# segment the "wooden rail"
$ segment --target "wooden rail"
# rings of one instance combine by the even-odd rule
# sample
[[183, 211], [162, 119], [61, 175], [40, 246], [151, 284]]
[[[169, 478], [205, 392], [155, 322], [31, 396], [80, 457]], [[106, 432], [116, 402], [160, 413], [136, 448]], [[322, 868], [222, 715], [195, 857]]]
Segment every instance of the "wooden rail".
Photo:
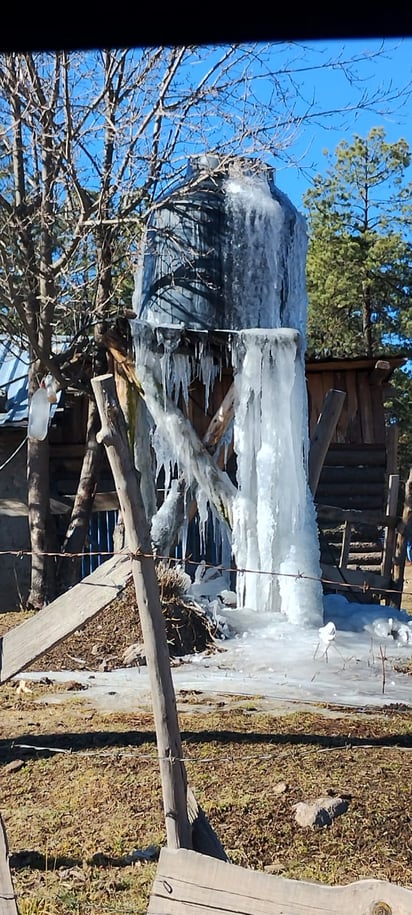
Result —
[[332, 915], [409, 915], [412, 911], [412, 891], [392, 883], [376, 880], [363, 880], [343, 886], [329, 886], [301, 881], [296, 881], [246, 869], [205, 856], [192, 851], [162, 849], [149, 903], [148, 915], [225, 915]]

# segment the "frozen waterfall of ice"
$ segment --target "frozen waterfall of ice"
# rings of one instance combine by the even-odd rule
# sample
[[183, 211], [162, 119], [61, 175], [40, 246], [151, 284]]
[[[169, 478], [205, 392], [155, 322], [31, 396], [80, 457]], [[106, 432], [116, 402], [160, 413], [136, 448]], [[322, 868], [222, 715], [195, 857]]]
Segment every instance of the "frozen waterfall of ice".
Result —
[[[319, 626], [323, 620], [323, 610], [318, 536], [314, 506], [307, 479], [308, 431], [304, 356], [307, 306], [305, 275], [307, 240], [304, 219], [265, 174], [239, 173], [229, 175], [223, 182], [226, 234], [219, 249], [222, 260], [220, 267], [225, 306], [222, 328], [230, 329], [236, 396], [234, 443], [237, 460], [237, 491], [219, 481], [226, 504], [233, 508], [232, 548], [238, 572], [237, 594], [240, 607], [281, 614], [290, 622], [302, 626]], [[163, 325], [148, 323], [146, 336], [139, 321], [135, 333], [137, 372], [142, 379], [155, 427], [152, 440], [158, 465], [166, 468], [166, 489], [171, 485], [170, 469], [177, 463], [190, 485], [195, 478], [201, 523], [207, 519], [207, 503], [213, 507], [211, 496], [216, 480], [197, 462], [195, 441], [175, 409], [163, 409], [167, 399], [176, 403], [180, 391], [186, 401], [195, 368], [190, 356], [177, 354], [175, 345], [179, 324], [166, 325], [163, 355], [149, 354], [151, 334], [163, 333]], [[208, 395], [217, 371], [207, 351], [195, 361]], [[156, 299], [157, 318], [164, 312]], [[134, 296], [139, 296], [139, 275]]]
[[236, 400], [234, 438], [234, 445], [237, 456], [237, 476], [238, 488], [234, 503], [233, 549], [238, 568], [245, 571], [237, 572], [238, 605], [263, 612], [272, 611], [283, 613], [289, 621], [303, 625], [320, 625], [323, 618], [320, 560], [315, 512], [307, 480], [305, 453], [307, 448], [306, 387], [301, 365], [300, 338], [296, 330], [283, 328], [274, 330], [246, 330], [239, 333], [234, 352]]
[[235, 297], [238, 304], [238, 326], [243, 327], [234, 337], [232, 346], [236, 397], [234, 433], [238, 489], [234, 505], [233, 549], [238, 568], [247, 570], [236, 576], [239, 605], [263, 612], [280, 612], [291, 622], [306, 626], [320, 625], [323, 614], [319, 544], [314, 505], [307, 481], [308, 427], [304, 355], [307, 309], [305, 266], [307, 243], [304, 219], [277, 189], [275, 198], [265, 177], [241, 175], [226, 182], [226, 205], [230, 210], [233, 229], [234, 260], [237, 266]]

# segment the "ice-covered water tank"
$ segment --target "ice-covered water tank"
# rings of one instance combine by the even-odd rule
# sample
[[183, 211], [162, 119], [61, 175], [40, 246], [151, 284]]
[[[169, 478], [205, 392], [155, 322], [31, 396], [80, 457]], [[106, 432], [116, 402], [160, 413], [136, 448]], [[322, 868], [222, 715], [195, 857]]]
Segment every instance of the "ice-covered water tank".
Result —
[[[261, 162], [240, 158], [221, 158], [211, 155], [190, 158], [185, 181], [161, 201], [154, 211], [143, 240], [142, 259], [136, 278], [134, 309], [140, 319], [153, 325], [180, 324], [195, 330], [231, 329], [294, 326], [302, 331], [306, 320], [305, 282], [306, 236], [304, 220], [290, 201], [275, 185], [273, 170]], [[297, 315], [302, 318], [296, 326]]]

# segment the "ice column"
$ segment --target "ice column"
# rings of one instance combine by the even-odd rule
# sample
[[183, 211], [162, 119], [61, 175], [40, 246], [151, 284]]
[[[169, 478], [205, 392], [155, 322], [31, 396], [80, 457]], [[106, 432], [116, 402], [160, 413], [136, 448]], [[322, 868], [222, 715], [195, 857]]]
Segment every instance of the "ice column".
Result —
[[261, 612], [280, 612], [291, 622], [305, 626], [319, 626], [323, 619], [318, 536], [314, 506], [307, 482], [306, 466], [307, 442], [306, 391], [300, 336], [297, 330], [286, 328], [260, 330], [252, 329], [239, 332], [234, 343], [234, 359], [236, 398], [234, 444], [237, 457], [238, 488], [234, 505], [233, 548], [238, 569], [243, 570], [236, 576], [239, 605]]

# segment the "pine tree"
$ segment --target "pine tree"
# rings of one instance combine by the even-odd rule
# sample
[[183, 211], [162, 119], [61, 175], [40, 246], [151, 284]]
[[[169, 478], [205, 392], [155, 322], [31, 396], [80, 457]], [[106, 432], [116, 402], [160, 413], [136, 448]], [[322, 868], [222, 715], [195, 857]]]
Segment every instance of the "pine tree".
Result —
[[409, 306], [412, 283], [412, 247], [409, 235], [412, 217], [411, 194], [412, 185], [406, 182], [405, 173], [411, 162], [411, 150], [403, 138], [392, 144], [386, 141], [384, 128], [372, 128], [366, 139], [355, 135], [352, 142], [342, 141], [337, 147], [334, 160], [327, 153], [330, 165], [325, 176], [318, 175], [304, 199], [308, 219], [309, 245], [307, 264], [307, 279], [309, 302], [308, 335], [308, 351], [317, 355], [351, 356], [360, 355], [375, 356], [382, 352], [405, 350], [412, 327]]

